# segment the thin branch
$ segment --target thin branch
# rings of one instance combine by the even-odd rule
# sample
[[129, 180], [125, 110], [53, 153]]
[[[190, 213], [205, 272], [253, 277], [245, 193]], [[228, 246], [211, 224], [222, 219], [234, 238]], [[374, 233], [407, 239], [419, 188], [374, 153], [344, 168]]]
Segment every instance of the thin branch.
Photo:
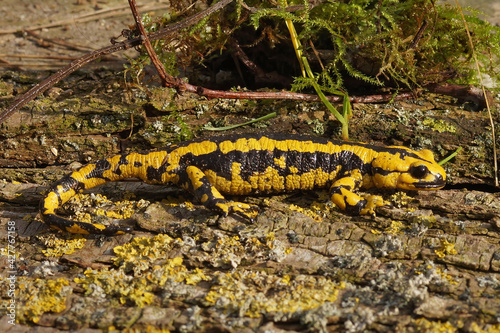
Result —
[[409, 47], [409, 49], [414, 49], [422, 38], [423, 34], [426, 29], [428, 25], [428, 21], [426, 20], [424, 20], [422, 24]]
[[142, 40], [143, 38], [143, 43], [149, 56], [159, 75], [163, 85], [165, 88], [168, 84], [168, 80], [171, 76], [166, 72], [164, 67], [158, 58], [152, 46], [147, 34], [141, 21], [141, 19], [136, 6], [135, 0], [128, 0], [137, 28], [140, 33]]
[[[307, 101], [320, 101], [320, 98], [315, 94], [296, 93], [287, 91], [271, 92], [248, 92], [224, 91], [214, 90], [192, 85], [181, 80], [182, 84], [181, 89], [203, 96], [211, 98], [243, 99], [285, 99]], [[395, 96], [392, 94], [385, 94], [365, 96], [350, 96], [349, 98], [350, 102], [357, 103], [374, 103], [385, 102], [393, 100], [401, 100], [410, 98], [414, 96], [414, 93], [402, 93]], [[340, 96], [325, 96], [328, 101], [333, 102], [341, 102], [344, 98]]]

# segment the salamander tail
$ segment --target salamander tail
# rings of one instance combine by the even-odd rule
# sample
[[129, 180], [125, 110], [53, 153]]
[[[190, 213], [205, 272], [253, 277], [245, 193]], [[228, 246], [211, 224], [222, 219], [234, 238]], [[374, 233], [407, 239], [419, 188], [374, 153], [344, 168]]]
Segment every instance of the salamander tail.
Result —
[[102, 173], [102, 165], [108, 160], [103, 160], [93, 164], [87, 165], [72, 173], [65, 176], [51, 187], [40, 203], [41, 220], [54, 229], [72, 233], [85, 234], [92, 234], [115, 235], [126, 233], [132, 231], [132, 228], [127, 227], [107, 226], [100, 224], [96, 224], [73, 221], [56, 215], [56, 210], [59, 208], [73, 196], [82, 191], [115, 179], [108, 179], [105, 177], [96, 177], [96, 173]]

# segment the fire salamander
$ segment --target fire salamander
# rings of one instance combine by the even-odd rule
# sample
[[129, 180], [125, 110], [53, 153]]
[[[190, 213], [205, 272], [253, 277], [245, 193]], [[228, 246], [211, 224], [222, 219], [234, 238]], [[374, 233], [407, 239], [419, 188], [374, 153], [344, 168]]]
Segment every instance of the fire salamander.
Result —
[[360, 196], [353, 192], [360, 188], [375, 188], [414, 190], [430, 190], [443, 188], [447, 174], [435, 161], [432, 152], [428, 150], [414, 151], [404, 147], [379, 147], [366, 144], [342, 142], [307, 136], [275, 134], [269, 135], [225, 136], [214, 138], [188, 141], [159, 150], [142, 153], [130, 153], [118, 155], [89, 164], [67, 175], [53, 185], [40, 203], [41, 216], [44, 222], [55, 229], [73, 233], [114, 235], [132, 231], [129, 227], [108, 226], [73, 221], [57, 216], [55, 211], [77, 193], [104, 183], [134, 177], [151, 184], [174, 184], [192, 193], [194, 197], [206, 206], [224, 215], [236, 213], [250, 219], [256, 216], [258, 208], [254, 205], [226, 200], [222, 194], [235, 195], [268, 194], [322, 188], [329, 188], [331, 201], [343, 210], [353, 214], [374, 214], [374, 209], [385, 204], [381, 197], [374, 195]]

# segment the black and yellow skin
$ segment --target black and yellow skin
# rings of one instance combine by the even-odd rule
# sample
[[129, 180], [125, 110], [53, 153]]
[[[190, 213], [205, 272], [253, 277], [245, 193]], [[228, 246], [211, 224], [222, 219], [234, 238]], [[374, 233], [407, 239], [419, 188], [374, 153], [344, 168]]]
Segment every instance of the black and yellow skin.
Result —
[[40, 203], [41, 215], [44, 222], [53, 228], [73, 233], [113, 235], [131, 231], [131, 228], [110, 226], [72, 221], [55, 215], [56, 210], [77, 193], [104, 183], [134, 177], [151, 184], [174, 184], [192, 193], [194, 197], [207, 207], [223, 214], [237, 213], [251, 219], [257, 215], [258, 207], [245, 203], [226, 200], [223, 195], [275, 194], [301, 190], [310, 190], [329, 187], [331, 201], [343, 210], [353, 214], [374, 214], [375, 207], [385, 205], [381, 196], [371, 195], [362, 197], [353, 192], [360, 188], [372, 188], [414, 190], [430, 190], [442, 188], [445, 184], [446, 173], [435, 161], [430, 150], [414, 151], [404, 147], [380, 147], [359, 143], [349, 143], [308, 136], [275, 134], [271, 135], [227, 136], [189, 141], [160, 150], [141, 153], [133, 153], [118, 155], [89, 164], [67, 175], [53, 185]]

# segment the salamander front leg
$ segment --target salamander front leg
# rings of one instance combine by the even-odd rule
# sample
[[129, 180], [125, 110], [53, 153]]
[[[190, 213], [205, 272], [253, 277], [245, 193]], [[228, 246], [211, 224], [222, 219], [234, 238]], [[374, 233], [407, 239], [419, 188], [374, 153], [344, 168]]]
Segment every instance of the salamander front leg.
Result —
[[345, 177], [341, 178], [334, 182], [330, 189], [331, 201], [343, 210], [351, 214], [358, 215], [364, 215], [368, 214], [373, 215], [375, 214], [375, 208], [386, 205], [386, 204], [382, 197], [377, 195], [368, 195], [361, 197], [352, 191], [359, 188], [360, 180], [350, 175]]
[[214, 186], [200, 169], [194, 166], [188, 166], [186, 170], [190, 184], [189, 184], [189, 189], [202, 204], [206, 207], [220, 212], [225, 216], [232, 213], [236, 213], [250, 220], [253, 220], [257, 214], [259, 209], [258, 206], [252, 205], [246, 203], [229, 201], [225, 199], [222, 195]]

